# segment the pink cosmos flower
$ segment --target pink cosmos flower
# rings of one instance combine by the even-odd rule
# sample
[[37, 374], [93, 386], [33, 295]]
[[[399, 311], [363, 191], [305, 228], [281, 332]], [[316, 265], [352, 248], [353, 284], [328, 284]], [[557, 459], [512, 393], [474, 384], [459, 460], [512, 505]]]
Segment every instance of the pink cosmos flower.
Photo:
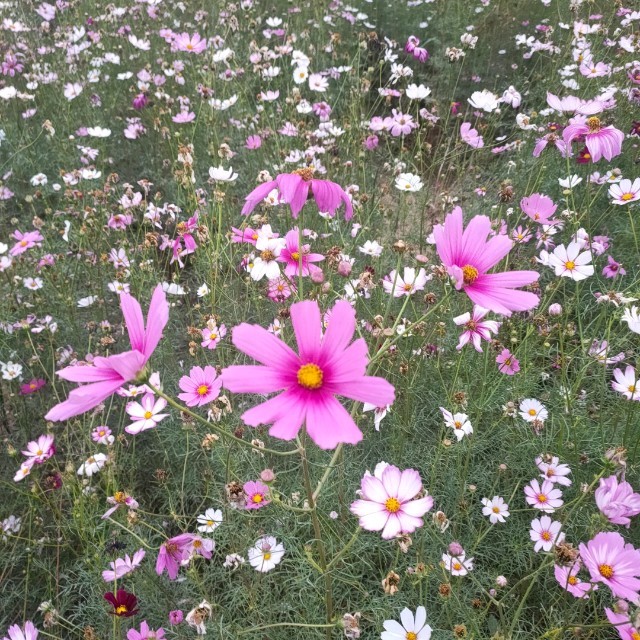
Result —
[[547, 102], [551, 108], [558, 112], [577, 113], [584, 115], [593, 115], [602, 112], [603, 108], [603, 104], [597, 100], [586, 101], [574, 96], [569, 96], [561, 98], [547, 91]]
[[268, 486], [259, 481], [248, 481], [243, 485], [243, 489], [246, 496], [246, 501], [245, 508], [251, 510], [260, 509], [271, 502], [266, 498], [269, 490]]
[[201, 53], [207, 49], [207, 41], [201, 37], [197, 32], [192, 35], [184, 32], [176, 36], [173, 41], [174, 46], [178, 51], [182, 51], [197, 54]]
[[200, 345], [211, 350], [215, 349], [220, 341], [226, 336], [227, 332], [226, 326], [223, 323], [219, 328], [214, 320], [210, 320], [202, 331], [203, 340]]
[[222, 379], [218, 376], [215, 368], [211, 366], [200, 367], [196, 366], [191, 369], [188, 376], [182, 376], [179, 382], [179, 387], [184, 393], [178, 394], [178, 397], [185, 402], [188, 407], [199, 406], [207, 404], [218, 397], [222, 384]]
[[113, 506], [106, 511], [100, 519], [106, 519], [112, 515], [120, 506], [126, 506], [128, 509], [133, 510], [139, 507], [139, 503], [131, 496], [122, 491], [117, 491], [114, 495], [107, 497], [107, 502]]
[[231, 243], [247, 243], [255, 245], [257, 240], [258, 240], [259, 236], [257, 231], [249, 227], [242, 229], [238, 229], [232, 226], [232, 230]]
[[28, 458], [24, 463], [30, 465], [37, 464], [41, 464], [55, 454], [54, 436], [49, 434], [43, 434], [35, 441], [30, 441], [27, 445], [27, 449], [22, 451], [22, 454]]
[[472, 128], [470, 123], [464, 121], [460, 128], [460, 135], [462, 140], [474, 148], [480, 148], [484, 147], [484, 141], [482, 136], [478, 134], [478, 131], [474, 128]]
[[39, 631], [31, 621], [27, 621], [24, 626], [24, 630], [19, 627], [16, 623], [8, 628], [8, 637], [3, 638], [3, 640], [37, 640], [39, 633]]
[[587, 599], [589, 591], [597, 590], [599, 586], [580, 580], [577, 575], [581, 567], [581, 563], [577, 562], [570, 567], [559, 565], [554, 565], [554, 575], [556, 580], [560, 585], [564, 589], [577, 598]]
[[546, 480], [540, 485], [537, 479], [533, 479], [529, 484], [525, 486], [524, 491], [526, 498], [526, 502], [531, 506], [547, 513], [551, 513], [563, 505], [562, 494], [560, 490], [555, 488], [553, 484]]
[[103, 580], [107, 582], [111, 582], [133, 571], [139, 566], [146, 554], [145, 549], [140, 549], [134, 553], [132, 557], [125, 555], [124, 559], [118, 558], [114, 561], [109, 563], [111, 570], [104, 570], [102, 573]]
[[607, 257], [608, 263], [602, 270], [602, 275], [608, 278], [614, 278], [619, 275], [621, 276], [626, 274], [626, 270], [623, 268], [621, 264], [616, 261], [612, 256], [608, 255]]
[[605, 612], [608, 620], [615, 628], [621, 640], [638, 640], [640, 637], [640, 626], [636, 627], [631, 620], [629, 613], [617, 613], [613, 610], [609, 608], [605, 608]]
[[125, 431], [132, 435], [136, 435], [146, 430], [151, 429], [156, 427], [158, 423], [169, 415], [165, 413], [160, 413], [167, 407], [167, 401], [163, 398], [156, 398], [152, 393], [148, 393], [142, 398], [141, 402], [129, 402], [126, 408], [126, 412], [133, 420], [132, 424], [125, 427]]
[[127, 635], [127, 640], [165, 640], [165, 630], [161, 627], [156, 630], [152, 630], [149, 626], [146, 620], [142, 622], [139, 631], [133, 628], [128, 630]]
[[640, 587], [640, 550], [636, 550], [631, 544], [626, 544], [624, 539], [618, 532], [601, 532], [586, 544], [581, 543], [579, 547], [580, 556], [585, 566], [590, 572], [592, 582], [603, 583], [610, 588], [614, 596], [628, 600], [637, 605], [640, 601], [638, 594]]
[[563, 131], [563, 138], [568, 148], [574, 139], [584, 137], [585, 144], [593, 162], [597, 162], [604, 156], [609, 162], [614, 157], [620, 154], [622, 150], [622, 143], [624, 139], [624, 133], [611, 125], [603, 127], [599, 118], [594, 116], [587, 118], [576, 116], [573, 120]]
[[630, 518], [640, 514], [640, 494], [634, 492], [632, 487], [627, 481], [619, 482], [616, 476], [613, 475], [607, 478], [601, 478], [599, 487], [595, 492], [595, 500], [599, 510], [609, 521], [615, 524], [623, 525], [628, 529], [631, 523]]
[[320, 212], [326, 212], [333, 218], [338, 207], [343, 203], [345, 208], [345, 219], [350, 220], [353, 214], [352, 202], [346, 192], [336, 183], [326, 180], [318, 180], [313, 178], [313, 168], [303, 168], [287, 174], [279, 174], [274, 180], [261, 184], [246, 197], [244, 206], [241, 212], [244, 216], [250, 214], [254, 209], [274, 188], [278, 189], [282, 200], [290, 205], [292, 216], [296, 218], [309, 197], [309, 189], [315, 201]]
[[286, 276], [291, 277], [300, 275], [300, 270], [303, 277], [321, 270], [312, 263], [324, 260], [324, 255], [310, 252], [310, 244], [302, 245], [302, 251], [300, 250], [299, 241], [299, 231], [297, 227], [287, 233], [285, 237], [286, 244], [281, 250], [276, 260], [286, 264], [285, 271]]
[[161, 575], [166, 569], [169, 579], [174, 580], [177, 578], [180, 566], [190, 557], [190, 547], [193, 540], [193, 534], [185, 533], [169, 539], [161, 545], [156, 564], [156, 571], [157, 575]]
[[553, 484], [558, 484], [564, 486], [571, 486], [572, 482], [571, 479], [567, 477], [571, 472], [569, 465], [560, 463], [558, 456], [545, 456], [545, 458], [538, 456], [535, 460], [537, 466], [540, 471], [540, 477]]
[[97, 443], [105, 445], [112, 445], [115, 439], [110, 428], [106, 425], [102, 425], [94, 428], [91, 433], [92, 440]]
[[403, 471], [392, 465], [388, 465], [382, 470], [376, 469], [376, 475], [365, 474], [361, 482], [361, 498], [351, 504], [350, 511], [359, 518], [359, 525], [367, 531], [382, 531], [382, 539], [391, 539], [402, 533], [411, 533], [423, 525], [423, 517], [433, 506], [433, 498], [428, 495], [414, 500], [416, 495], [422, 491], [422, 483], [419, 473], [411, 468]]
[[543, 194], [535, 193], [529, 196], [521, 199], [520, 206], [523, 212], [531, 219], [541, 224], [549, 224], [551, 218], [557, 209], [557, 205], [547, 196]]
[[544, 149], [550, 144], [556, 147], [562, 157], [566, 157], [568, 151], [568, 147], [564, 141], [555, 133], [549, 133], [542, 137], [537, 139], [532, 155], [535, 157], [539, 157]]
[[382, 378], [366, 376], [367, 356], [366, 342], [361, 338], [348, 345], [355, 330], [355, 312], [347, 301], [337, 301], [330, 313], [328, 327], [323, 335], [320, 309], [316, 301], [303, 301], [291, 305], [291, 318], [300, 353], [295, 352], [278, 338], [260, 326], [243, 323], [233, 329], [233, 344], [240, 350], [264, 365], [244, 365], [227, 367], [222, 372], [223, 386], [233, 392], [266, 394], [284, 390], [281, 394], [245, 412], [241, 417], [247, 425], [272, 424], [269, 435], [286, 440], [294, 439], [304, 421], [308, 433], [317, 445], [325, 449], [332, 449], [339, 443], [355, 444], [362, 439], [362, 433], [349, 414], [334, 396], [339, 395], [358, 401], [391, 404], [395, 396], [393, 386]]
[[23, 253], [34, 246], [40, 246], [44, 239], [39, 231], [31, 231], [23, 233], [17, 229], [10, 235], [18, 242], [9, 250], [9, 254], [14, 257]]
[[549, 516], [544, 515], [540, 518], [534, 519], [531, 523], [530, 536], [531, 540], [535, 543], [534, 550], [537, 554], [541, 549], [546, 552], [551, 551], [553, 547], [561, 542], [565, 537], [561, 530], [562, 525], [560, 522], [552, 521]]
[[195, 112], [190, 111], [186, 110], [182, 110], [174, 116], [172, 116], [172, 121], [175, 123], [187, 123], [191, 122], [195, 120], [196, 116]]
[[262, 138], [258, 135], [252, 135], [247, 138], [245, 144], [245, 148], [252, 150], [259, 149], [262, 145]]
[[[268, 281], [267, 297], [272, 301], [280, 303], [288, 299], [291, 295], [297, 291], [297, 288], [294, 283], [283, 277], [278, 277]], [[318, 268], [318, 273], [323, 273]]]
[[32, 379], [30, 382], [22, 384], [20, 387], [20, 395], [29, 395], [38, 391], [46, 385], [46, 381], [43, 379]]
[[68, 381], [90, 383], [72, 390], [67, 400], [54, 406], [45, 416], [45, 420], [62, 421], [83, 413], [95, 407], [124, 385], [139, 378], [162, 336], [162, 332], [168, 320], [169, 307], [162, 286], [158, 285], [154, 291], [150, 304], [146, 328], [144, 322], [140, 305], [130, 294], [124, 293], [120, 294], [120, 302], [130, 340], [132, 350], [120, 354], [106, 357], [95, 357], [92, 362], [92, 366], [71, 366], [56, 372], [60, 377]]
[[478, 305], [474, 305], [472, 313], [467, 312], [454, 318], [453, 321], [456, 325], [465, 327], [460, 337], [456, 349], [460, 350], [471, 341], [476, 351], [482, 352], [481, 344], [481, 340], [491, 341], [491, 333], [497, 333], [501, 323], [494, 321], [483, 321], [484, 317], [489, 313], [489, 309], [485, 309]]
[[438, 253], [449, 274], [456, 280], [456, 288], [464, 290], [473, 302], [489, 310], [508, 316], [514, 311], [524, 311], [537, 306], [539, 299], [537, 295], [529, 292], [520, 291], [514, 288], [530, 284], [538, 279], [538, 273], [534, 271], [513, 271], [501, 273], [486, 273], [507, 255], [514, 244], [506, 235], [498, 235], [486, 242], [486, 237], [491, 231], [491, 220], [486, 216], [474, 216], [463, 232], [463, 213], [461, 207], [456, 207], [446, 218], [444, 224], [436, 225], [433, 232]]
[[498, 365], [498, 370], [505, 375], [514, 375], [520, 371], [520, 366], [519, 362], [511, 352], [505, 347], [496, 358], [496, 362]]

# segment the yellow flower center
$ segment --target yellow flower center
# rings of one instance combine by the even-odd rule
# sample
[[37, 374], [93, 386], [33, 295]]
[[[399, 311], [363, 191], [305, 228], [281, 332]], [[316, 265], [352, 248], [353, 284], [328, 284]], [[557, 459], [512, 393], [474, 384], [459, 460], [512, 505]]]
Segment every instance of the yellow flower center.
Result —
[[412, 290], [412, 284], [408, 283], [406, 283], [405, 285], [404, 283], [403, 289], [408, 292]]
[[396, 498], [391, 497], [386, 500], [385, 505], [386, 510], [391, 513], [395, 513], [399, 511], [401, 504]]
[[528, 410], [528, 414], [532, 416], [535, 416], [537, 413], [538, 412], [534, 409], [532, 408]]
[[25, 240], [21, 240], [23, 241], [19, 241], [21, 242], [19, 243], [21, 247], [26, 247], [28, 244], [29, 243]]
[[471, 265], [466, 265], [462, 268], [463, 276], [463, 281], [465, 285], [471, 285], [477, 280], [479, 273], [477, 269]]
[[601, 122], [599, 118], [594, 116], [587, 119], [586, 123], [589, 128], [589, 133], [596, 133], [600, 131], [601, 127]]
[[621, 196], [621, 200], [626, 201], [632, 200], [631, 199], [635, 196], [631, 193], [625, 193]]
[[545, 532], [542, 532], [541, 537], [544, 541], [548, 541], [547, 542], [551, 540], [551, 533], [548, 531], [544, 531]]
[[144, 414], [144, 418], [147, 419], [147, 420], [152, 418], [153, 414], [151, 411], [146, 411]]
[[601, 564], [598, 568], [600, 573], [603, 577], [607, 579], [611, 579], [612, 578], [614, 574], [614, 570], [612, 566], [607, 564]]
[[407, 632], [406, 636], [406, 640], [417, 640], [418, 637], [416, 633], [414, 632]]
[[265, 560], [269, 560], [270, 559], [272, 554], [269, 552], [265, 552], [264, 554], [263, 552], [263, 557]]
[[201, 396], [203, 396], [207, 394], [209, 390], [209, 386], [205, 384], [201, 384], [197, 389], [197, 394]]
[[500, 513], [500, 508], [498, 506], [494, 506], [492, 509], [493, 513]]
[[313, 178], [314, 170], [311, 166], [306, 168], [303, 168], [295, 170], [292, 172], [294, 175], [298, 175], [305, 181], [311, 181]]
[[273, 252], [269, 250], [264, 250], [266, 251], [262, 251], [260, 256], [263, 261], [268, 262], [272, 261], [276, 258]]
[[574, 585], [578, 584], [579, 580], [574, 576], [570, 576], [568, 579], [568, 583], [572, 585]]
[[193, 544], [194, 548], [198, 548], [202, 547], [202, 541], [198, 539], [193, 540]]
[[262, 502], [264, 498], [263, 497], [261, 494], [255, 494], [252, 498], [252, 502], [258, 504]]
[[116, 607], [115, 612], [118, 615], [122, 615], [126, 613], [127, 613], [128, 610], [126, 605], [120, 605]]
[[293, 252], [291, 255], [292, 259], [296, 261], [299, 261], [300, 257], [300, 253], [298, 252]]
[[629, 392], [634, 393], [636, 391], [636, 387], [635, 384], [629, 386], [628, 389]]
[[565, 264], [565, 268], [568, 270], [573, 270], [575, 267], [575, 262], [571, 261], [567, 261]]
[[462, 427], [462, 423], [459, 421], [454, 421], [454, 428], [457, 429], [461, 429]]
[[297, 379], [299, 384], [306, 389], [313, 390], [320, 388], [323, 383], [323, 371], [315, 364], [309, 363], [300, 367], [297, 373]]
[[126, 494], [122, 491], [116, 491], [113, 497], [117, 504], [124, 504], [126, 501]]
[[40, 456], [41, 454], [42, 456], [43, 452], [41, 449], [38, 449], [36, 453], [36, 455]]
[[458, 562], [457, 561], [452, 564], [452, 568], [456, 571], [460, 571], [462, 569], [462, 565]]
[[212, 527], [214, 525], [214, 521], [212, 520], [207, 520], [207, 523], [206, 521], [207, 526]]
[[540, 503], [544, 503], [547, 502], [548, 499], [546, 495], [544, 494], [538, 494], [537, 498]]
[[632, 640], [640, 640], [640, 633], [634, 630], [633, 632], [632, 630], [631, 636]]

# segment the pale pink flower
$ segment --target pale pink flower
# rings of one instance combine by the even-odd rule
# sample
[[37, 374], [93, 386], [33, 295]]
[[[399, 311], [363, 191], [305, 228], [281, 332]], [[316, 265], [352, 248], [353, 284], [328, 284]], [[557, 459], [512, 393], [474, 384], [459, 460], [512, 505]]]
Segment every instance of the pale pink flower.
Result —
[[541, 486], [537, 479], [533, 479], [529, 484], [525, 486], [524, 491], [527, 503], [533, 507], [543, 511], [550, 514], [563, 505], [562, 494], [560, 490], [555, 488], [553, 483], [545, 480]]
[[215, 368], [208, 365], [203, 368], [198, 366], [192, 368], [189, 373], [189, 376], [182, 376], [179, 382], [179, 386], [183, 393], [178, 394], [178, 397], [185, 402], [188, 407], [198, 406], [202, 406], [209, 403], [218, 397], [222, 384], [222, 379], [218, 376]]
[[483, 319], [489, 313], [489, 309], [485, 309], [478, 305], [474, 305], [472, 313], [467, 312], [454, 318], [453, 321], [456, 325], [464, 327], [464, 330], [460, 337], [456, 349], [460, 350], [471, 341], [476, 351], [482, 352], [481, 344], [481, 340], [491, 341], [491, 333], [497, 333], [501, 323], [489, 320], [485, 321]]
[[146, 394], [142, 399], [140, 403], [136, 402], [129, 402], [126, 408], [127, 414], [132, 418], [133, 422], [129, 425], [125, 427], [125, 431], [130, 434], [135, 435], [143, 431], [150, 429], [155, 428], [159, 422], [169, 415], [161, 412], [167, 407], [167, 401], [163, 398], [157, 398], [152, 394]]

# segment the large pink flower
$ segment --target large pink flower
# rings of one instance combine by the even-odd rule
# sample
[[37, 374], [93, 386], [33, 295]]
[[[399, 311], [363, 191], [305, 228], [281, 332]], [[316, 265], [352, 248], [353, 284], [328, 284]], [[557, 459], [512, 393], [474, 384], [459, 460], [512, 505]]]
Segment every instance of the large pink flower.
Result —
[[313, 168], [297, 169], [291, 174], [280, 174], [274, 180], [261, 184], [248, 195], [241, 213], [247, 215], [276, 187], [279, 191], [281, 200], [289, 204], [294, 218], [296, 218], [309, 197], [309, 189], [321, 212], [327, 212], [333, 217], [337, 209], [343, 203], [345, 207], [345, 219], [350, 220], [353, 214], [352, 204], [350, 198], [340, 185], [330, 181], [313, 179]]
[[135, 380], [144, 369], [146, 364], [162, 336], [163, 330], [168, 320], [169, 308], [163, 288], [159, 284], [153, 293], [147, 318], [146, 330], [141, 308], [137, 300], [127, 293], [123, 293], [119, 296], [132, 350], [123, 353], [106, 357], [97, 357], [93, 359], [92, 365], [67, 367], [56, 373], [67, 381], [89, 383], [72, 390], [67, 400], [54, 406], [46, 415], [45, 419], [53, 421], [62, 421], [83, 413], [95, 407], [125, 384]]
[[630, 527], [630, 518], [640, 514], [640, 494], [634, 493], [632, 486], [627, 482], [618, 482], [617, 476], [613, 475], [609, 477], [600, 479], [600, 486], [595, 492], [595, 500], [599, 510], [610, 522]]
[[456, 280], [456, 289], [463, 289], [474, 303], [489, 310], [508, 316], [514, 311], [525, 311], [537, 306], [539, 299], [537, 295], [515, 289], [532, 283], [538, 279], [539, 275], [536, 271], [513, 271], [501, 273], [486, 273], [508, 254], [514, 243], [505, 235], [498, 235], [487, 241], [486, 239], [491, 230], [491, 220], [486, 216], [474, 216], [463, 232], [463, 213], [460, 207], [456, 207], [446, 218], [444, 224], [434, 226], [434, 236], [438, 253], [449, 274]]
[[392, 465], [383, 466], [382, 462], [372, 475], [367, 472], [361, 482], [361, 494], [362, 498], [353, 502], [350, 511], [360, 518], [359, 525], [369, 531], [382, 531], [382, 538], [390, 539], [402, 533], [411, 533], [423, 524], [422, 516], [433, 507], [433, 498], [429, 495], [414, 499], [422, 490], [422, 484], [420, 476], [416, 470], [408, 469], [403, 471]]
[[576, 116], [572, 124], [569, 124], [563, 131], [563, 138], [568, 148], [574, 139], [584, 137], [584, 141], [593, 162], [597, 162], [604, 156], [609, 162], [614, 157], [621, 154], [622, 148], [622, 143], [624, 139], [624, 133], [610, 125], [603, 127], [599, 118], [594, 116], [587, 118]]
[[222, 372], [223, 386], [233, 392], [267, 394], [283, 390], [280, 394], [245, 412], [242, 417], [245, 423], [254, 427], [263, 424], [272, 424], [269, 435], [286, 440], [294, 439], [304, 422], [308, 433], [315, 443], [323, 449], [332, 449], [340, 443], [354, 444], [362, 440], [362, 434], [350, 415], [335, 397], [337, 395], [382, 406], [393, 403], [394, 387], [383, 378], [366, 376], [367, 358], [367, 346], [363, 338], [349, 344], [355, 330], [355, 312], [347, 301], [338, 301], [330, 313], [328, 326], [323, 336], [321, 312], [316, 301], [304, 301], [291, 305], [291, 318], [299, 350], [297, 354], [281, 340], [260, 326], [243, 323], [233, 329], [233, 344], [240, 350], [264, 365], [243, 365], [226, 367]]

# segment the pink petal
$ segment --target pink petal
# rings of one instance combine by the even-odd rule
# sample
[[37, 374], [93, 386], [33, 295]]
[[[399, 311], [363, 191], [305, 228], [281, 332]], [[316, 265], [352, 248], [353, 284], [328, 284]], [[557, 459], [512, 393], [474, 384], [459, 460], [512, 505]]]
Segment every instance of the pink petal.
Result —
[[120, 296], [120, 303], [129, 337], [132, 350], [136, 350], [142, 353], [144, 349], [145, 329], [142, 311], [139, 302], [128, 293], [122, 293]]
[[67, 400], [54, 406], [45, 416], [45, 419], [53, 422], [67, 420], [72, 417], [79, 415], [95, 407], [109, 396], [116, 392], [122, 384], [121, 380], [92, 383], [72, 390]]
[[346, 382], [342, 382], [332, 387], [332, 391], [338, 395], [362, 402], [367, 402], [379, 406], [383, 406], [393, 404], [395, 397], [395, 391], [393, 386], [383, 378], [370, 376], [365, 376], [358, 380]]
[[277, 185], [276, 181], [274, 180], [260, 185], [253, 190], [245, 199], [245, 204], [241, 212], [242, 215], [248, 215]]
[[305, 181], [302, 177], [296, 174], [280, 174], [276, 179], [279, 190], [285, 202], [289, 203], [294, 219], [298, 214], [306, 202], [308, 195], [309, 187], [309, 183]]
[[291, 318], [297, 342], [301, 363], [317, 363], [319, 359], [321, 339], [321, 318], [319, 306], [316, 301], [304, 301], [296, 303], [291, 306]]
[[262, 364], [276, 368], [282, 372], [298, 371], [300, 365], [299, 358], [284, 342], [260, 326], [243, 323], [233, 328], [232, 340], [235, 347]]
[[322, 340], [322, 352], [330, 360], [337, 356], [340, 357], [352, 338], [355, 331], [356, 321], [355, 309], [346, 301], [337, 301], [331, 311], [327, 329]]
[[143, 353], [148, 360], [157, 346], [162, 336], [162, 333], [168, 321], [169, 313], [169, 306], [166, 299], [166, 295], [160, 284], [155, 289], [151, 300], [147, 317], [147, 322]]
[[407, 469], [402, 472], [397, 490], [397, 492], [393, 494], [401, 502], [405, 502], [412, 499], [422, 488], [422, 482], [419, 473], [412, 469]]
[[251, 393], [266, 394], [281, 390], [296, 383], [295, 373], [296, 369], [294, 369], [291, 375], [286, 375], [281, 371], [269, 366], [249, 365], [234, 365], [224, 369], [222, 373], [222, 382], [225, 388], [235, 393]]
[[346, 410], [336, 399], [329, 395], [317, 394], [317, 401], [307, 405], [306, 425], [307, 431], [312, 440], [322, 449], [334, 449], [339, 443], [355, 444], [362, 440], [362, 433]]

